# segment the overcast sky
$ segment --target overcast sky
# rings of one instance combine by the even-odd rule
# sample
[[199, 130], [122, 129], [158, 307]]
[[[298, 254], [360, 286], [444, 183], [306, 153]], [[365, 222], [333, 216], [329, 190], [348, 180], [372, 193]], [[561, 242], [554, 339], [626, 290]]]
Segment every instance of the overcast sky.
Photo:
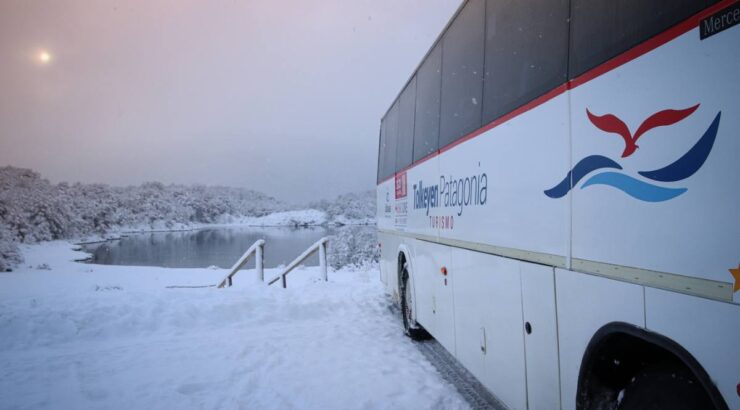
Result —
[[53, 182], [102, 182], [121, 186], [149, 181], [214, 184], [249, 187], [295, 203], [375, 187], [379, 119], [458, 6], [461, 0], [355, 0], [115, 1], [1, 1], [0, 8], [0, 164], [32, 168]]

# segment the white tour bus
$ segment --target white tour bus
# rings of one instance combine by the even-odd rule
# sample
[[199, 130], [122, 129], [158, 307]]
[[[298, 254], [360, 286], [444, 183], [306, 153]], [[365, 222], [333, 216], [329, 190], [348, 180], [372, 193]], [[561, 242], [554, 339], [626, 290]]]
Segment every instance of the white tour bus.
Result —
[[740, 1], [694, 0], [470, 0], [463, 3], [383, 117], [380, 132], [377, 197], [382, 282], [401, 308], [406, 334], [415, 338], [432, 335], [509, 408], [740, 408], [740, 24]]

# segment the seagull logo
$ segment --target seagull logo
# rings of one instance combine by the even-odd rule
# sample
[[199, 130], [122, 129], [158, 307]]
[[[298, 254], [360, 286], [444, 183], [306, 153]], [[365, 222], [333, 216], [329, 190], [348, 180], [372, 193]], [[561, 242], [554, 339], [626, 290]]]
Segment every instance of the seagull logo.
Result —
[[656, 113], [647, 118], [638, 128], [633, 137], [627, 126], [624, 122], [614, 115], [608, 114], [601, 116], [596, 116], [587, 109], [587, 114], [590, 121], [598, 128], [603, 131], [620, 135], [625, 141], [625, 148], [621, 158], [625, 158], [633, 154], [639, 147], [636, 143], [641, 136], [652, 129], [658, 127], [672, 125], [682, 120], [692, 114], [698, 108], [700, 104], [694, 106], [686, 109], [680, 110], [667, 109]]
[[[594, 171], [606, 169], [623, 170], [622, 166], [616, 161], [602, 155], [593, 155], [583, 158], [570, 170], [562, 181], [543, 193], [550, 198], [562, 198], [584, 178], [591, 175], [582, 185], [581, 189], [594, 185], [607, 185], [620, 190], [638, 200], [649, 202], [660, 202], [672, 199], [686, 192], [687, 188], [666, 187], [654, 184], [657, 182], [674, 182], [683, 180], [691, 176], [700, 169], [710, 154], [718, 131], [721, 115], [720, 111], [699, 140], [682, 156], [672, 163], [655, 170], [637, 172], [643, 178], [639, 179], [621, 172], [605, 171], [592, 175]], [[636, 152], [639, 147], [637, 143], [638, 139], [654, 128], [668, 126], [678, 123], [692, 114], [699, 108], [700, 103], [684, 109], [667, 109], [654, 113], [644, 120], [633, 135], [625, 123], [614, 114], [595, 115], [588, 108], [586, 111], [587, 117], [594, 126], [603, 132], [620, 135], [626, 144], [620, 158], [627, 158]]]

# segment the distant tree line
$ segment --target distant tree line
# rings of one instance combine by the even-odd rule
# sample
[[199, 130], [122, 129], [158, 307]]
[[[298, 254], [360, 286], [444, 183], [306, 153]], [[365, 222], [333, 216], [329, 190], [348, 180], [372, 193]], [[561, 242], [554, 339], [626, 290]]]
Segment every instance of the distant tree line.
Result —
[[351, 193], [340, 195], [332, 200], [322, 200], [309, 204], [310, 208], [321, 210], [327, 214], [327, 220], [336, 224], [342, 224], [345, 220], [348, 223], [356, 223], [359, 221], [365, 221], [374, 224], [376, 217], [376, 194], [374, 190], [355, 193]]
[[138, 186], [114, 187], [102, 184], [52, 184], [32, 170], [7, 166], [0, 168], [0, 272], [9, 269], [22, 261], [16, 244], [61, 239], [79, 238], [97, 234], [103, 235], [115, 229], [167, 229], [197, 223], [213, 223], [225, 221], [230, 217], [253, 216], [259, 217], [274, 212], [288, 209], [287, 205], [267, 195], [249, 189], [215, 186], [201, 186], [167, 185], [157, 182], [148, 182]]
[[[149, 182], [136, 186], [114, 187], [103, 184], [53, 184], [32, 170], [8, 166], [0, 168], [0, 271], [9, 270], [23, 261], [17, 244], [62, 239], [79, 239], [94, 235], [102, 236], [118, 230], [148, 230], [185, 228], [194, 224], [229, 222], [232, 218], [247, 217], [258, 217], [295, 208], [267, 195], [244, 188], [194, 185], [190, 186]], [[329, 256], [330, 264], [336, 268], [348, 265], [360, 265], [378, 260], [377, 238], [374, 230], [355, 226], [346, 226], [337, 230], [330, 243]], [[326, 213], [327, 223], [335, 225], [375, 224], [376, 199], [374, 190], [341, 195], [332, 200], [323, 200], [307, 205]]]

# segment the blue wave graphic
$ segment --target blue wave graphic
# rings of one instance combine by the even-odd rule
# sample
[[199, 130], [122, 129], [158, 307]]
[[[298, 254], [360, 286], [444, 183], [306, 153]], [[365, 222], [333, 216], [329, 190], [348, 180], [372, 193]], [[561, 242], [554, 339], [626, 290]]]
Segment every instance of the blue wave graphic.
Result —
[[613, 172], [604, 172], [593, 176], [582, 185], [581, 190], [592, 185], [606, 185], [614, 187], [639, 200], [650, 202], [660, 202], [672, 199], [686, 192], [688, 188], [667, 188], [654, 185], [641, 181], [624, 174]]
[[592, 171], [603, 168], [608, 168], [623, 169], [620, 165], [614, 161], [606, 157], [598, 155], [591, 155], [579, 161], [560, 183], [544, 192], [549, 198], [560, 198], [566, 195], [571, 190], [571, 179], [573, 187], [584, 177]]
[[720, 111], [702, 137], [689, 151], [676, 161], [660, 169], [651, 171], [640, 171], [639, 174], [645, 177], [656, 181], [665, 182], [673, 182], [685, 179], [691, 176], [703, 165], [711, 151], [717, 134], [722, 111]]

